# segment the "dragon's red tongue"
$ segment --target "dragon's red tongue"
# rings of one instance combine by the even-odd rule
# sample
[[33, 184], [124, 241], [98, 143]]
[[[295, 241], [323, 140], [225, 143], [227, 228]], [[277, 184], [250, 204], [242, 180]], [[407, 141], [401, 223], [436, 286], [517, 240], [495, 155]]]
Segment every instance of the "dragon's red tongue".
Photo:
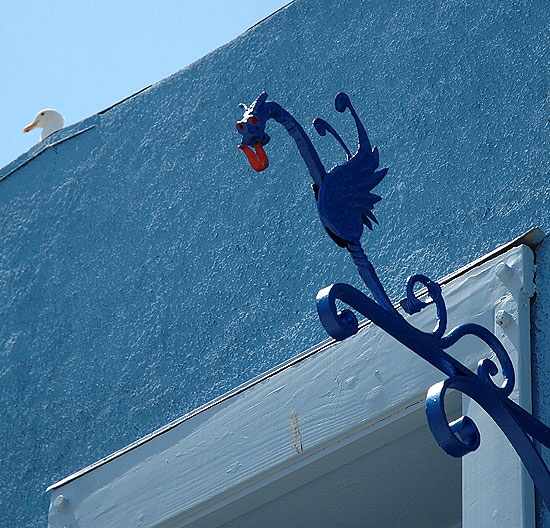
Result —
[[247, 146], [243, 145], [238, 146], [239, 149], [243, 151], [246, 156], [248, 160], [250, 165], [255, 171], [260, 172], [266, 169], [269, 165], [269, 161], [265, 152], [262, 146], [261, 142], [257, 142], [255, 146], [255, 153], [251, 148]]

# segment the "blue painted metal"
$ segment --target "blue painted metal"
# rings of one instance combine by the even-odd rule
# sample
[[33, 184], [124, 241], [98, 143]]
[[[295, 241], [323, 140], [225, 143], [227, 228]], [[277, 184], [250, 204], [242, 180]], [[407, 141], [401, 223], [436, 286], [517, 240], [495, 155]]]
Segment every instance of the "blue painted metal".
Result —
[[[426, 400], [426, 412], [430, 428], [439, 445], [450, 455], [460, 457], [477, 449], [480, 443], [480, 434], [474, 422], [466, 415], [448, 424], [443, 398], [448, 389], [458, 390], [473, 399], [491, 416], [507, 437], [521, 458], [546, 505], [550, 508], [550, 472], [536, 448], [535, 441], [550, 448], [550, 429], [508, 398], [515, 384], [515, 375], [510, 357], [496, 336], [486, 328], [472, 323], [462, 324], [446, 334], [447, 313], [440, 286], [426, 276], [418, 274], [408, 278], [405, 300], [400, 303], [406, 314], [417, 313], [431, 304], [435, 304], [437, 321], [433, 332], [424, 332], [412, 326], [394, 307], [359, 241], [365, 226], [372, 230], [372, 223], [378, 223], [373, 213], [374, 206], [381, 198], [370, 191], [385, 177], [388, 169], [378, 170], [379, 156], [376, 147], [372, 148], [364, 127], [346, 94], [340, 92], [335, 99], [336, 111], [349, 110], [355, 122], [359, 138], [359, 148], [353, 156], [335, 130], [324, 120], [316, 119], [313, 126], [321, 136], [331, 133], [345, 150], [348, 161], [326, 172], [310, 138], [292, 115], [278, 104], [267, 100], [267, 94], [263, 92], [250, 108], [243, 104], [246, 113], [236, 126], [243, 138], [240, 146], [254, 170], [261, 171], [268, 167], [268, 159], [263, 147], [271, 140], [265, 131], [267, 120], [273, 119], [283, 125], [294, 140], [312, 178], [319, 216], [327, 232], [338, 245], [347, 249], [374, 300], [350, 285], [338, 283], [322, 289], [317, 296], [317, 308], [321, 322], [328, 333], [336, 340], [346, 339], [358, 331], [358, 321], [353, 311], [348, 309], [337, 311], [336, 300], [341, 301], [370, 320], [449, 377], [429, 389]], [[476, 374], [445, 351], [466, 335], [481, 339], [497, 357], [503, 379], [499, 386], [492, 379], [499, 371], [498, 365], [487, 357], [479, 361]], [[418, 283], [428, 290], [428, 300], [420, 300], [413, 292]]]

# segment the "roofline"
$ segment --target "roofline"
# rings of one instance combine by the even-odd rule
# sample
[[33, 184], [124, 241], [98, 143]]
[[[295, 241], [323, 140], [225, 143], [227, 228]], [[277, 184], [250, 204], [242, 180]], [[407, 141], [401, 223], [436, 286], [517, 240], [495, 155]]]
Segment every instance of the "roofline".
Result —
[[[177, 419], [130, 444], [48, 487], [46, 491], [51, 491], [61, 487], [129, 452], [173, 429], [188, 420], [229, 399], [291, 367], [337, 343], [335, 339], [329, 338], [309, 349], [281, 363], [275, 367], [223, 394]], [[440, 284], [446, 284], [475, 268], [505, 253], [512, 248], [523, 244], [532, 248], [539, 244], [546, 236], [540, 228], [535, 227], [518, 237], [476, 260], [436, 281]], [[362, 320], [359, 325], [359, 330], [370, 325], [371, 320]], [[424, 294], [424, 290], [419, 290], [418, 295]], [[397, 309], [399, 302], [393, 304]]]

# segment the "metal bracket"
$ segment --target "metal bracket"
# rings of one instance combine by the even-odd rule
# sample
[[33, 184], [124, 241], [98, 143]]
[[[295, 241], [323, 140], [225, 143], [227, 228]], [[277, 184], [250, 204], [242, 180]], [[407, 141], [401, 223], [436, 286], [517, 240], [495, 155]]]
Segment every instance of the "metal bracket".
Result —
[[[292, 115], [278, 104], [267, 100], [267, 94], [263, 93], [249, 108], [244, 104], [245, 114], [236, 126], [243, 138], [240, 146], [254, 170], [263, 171], [269, 166], [264, 147], [271, 140], [264, 130], [268, 120], [273, 119], [283, 125], [294, 140], [314, 182], [313, 187], [320, 219], [329, 235], [336, 244], [347, 249], [373, 299], [350, 285], [338, 283], [322, 289], [317, 296], [317, 308], [320, 320], [329, 335], [340, 341], [358, 333], [358, 320], [354, 312], [358, 312], [445, 374], [448, 378], [429, 388], [426, 398], [426, 413], [430, 428], [439, 445], [451, 456], [462, 457], [480, 446], [480, 432], [473, 421], [467, 415], [448, 423], [443, 400], [448, 389], [460, 391], [474, 400], [489, 414], [506, 436], [522, 460], [543, 500], [550, 510], [550, 472], [535, 446], [536, 441], [550, 449], [550, 429], [509, 398], [515, 383], [515, 373], [509, 355], [497, 337], [485, 327], [472, 323], [465, 323], [447, 332], [447, 312], [440, 285], [422, 274], [411, 276], [406, 283], [406, 297], [400, 307], [408, 314], [417, 313], [433, 304], [436, 309], [436, 324], [432, 332], [421, 331], [410, 324], [392, 304], [360, 242], [364, 226], [371, 229], [377, 220], [373, 213], [374, 206], [381, 198], [370, 191], [385, 177], [388, 169], [377, 170], [379, 158], [377, 149], [372, 147], [365, 130], [347, 95], [342, 93], [336, 95], [335, 106], [338, 112], [349, 110], [355, 122], [359, 138], [359, 148], [353, 156], [338, 133], [324, 120], [316, 119], [313, 124], [320, 135], [331, 134], [343, 148], [347, 157], [346, 162], [326, 171], [308, 135]], [[488, 358], [480, 359], [475, 373], [445, 351], [465, 336], [473, 336], [484, 342], [494, 354], [499, 364]], [[496, 323], [502, 327], [510, 323], [510, 315], [502, 310], [496, 314]], [[513, 272], [504, 265], [497, 272], [503, 281], [511, 279]], [[414, 292], [419, 285], [427, 289], [428, 298], [422, 301]], [[336, 306], [337, 300], [352, 308], [339, 311]], [[497, 373], [502, 380], [498, 385], [493, 381]]]

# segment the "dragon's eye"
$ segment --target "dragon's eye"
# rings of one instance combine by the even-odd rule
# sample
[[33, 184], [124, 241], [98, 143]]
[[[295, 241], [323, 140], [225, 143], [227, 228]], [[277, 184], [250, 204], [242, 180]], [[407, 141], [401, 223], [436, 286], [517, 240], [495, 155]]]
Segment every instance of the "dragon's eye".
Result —
[[250, 123], [253, 125], [257, 124], [259, 121], [257, 117], [253, 116], [250, 120]]
[[238, 130], [242, 131], [243, 129], [244, 131], [244, 125], [241, 123], [237, 123], [237, 126]]

